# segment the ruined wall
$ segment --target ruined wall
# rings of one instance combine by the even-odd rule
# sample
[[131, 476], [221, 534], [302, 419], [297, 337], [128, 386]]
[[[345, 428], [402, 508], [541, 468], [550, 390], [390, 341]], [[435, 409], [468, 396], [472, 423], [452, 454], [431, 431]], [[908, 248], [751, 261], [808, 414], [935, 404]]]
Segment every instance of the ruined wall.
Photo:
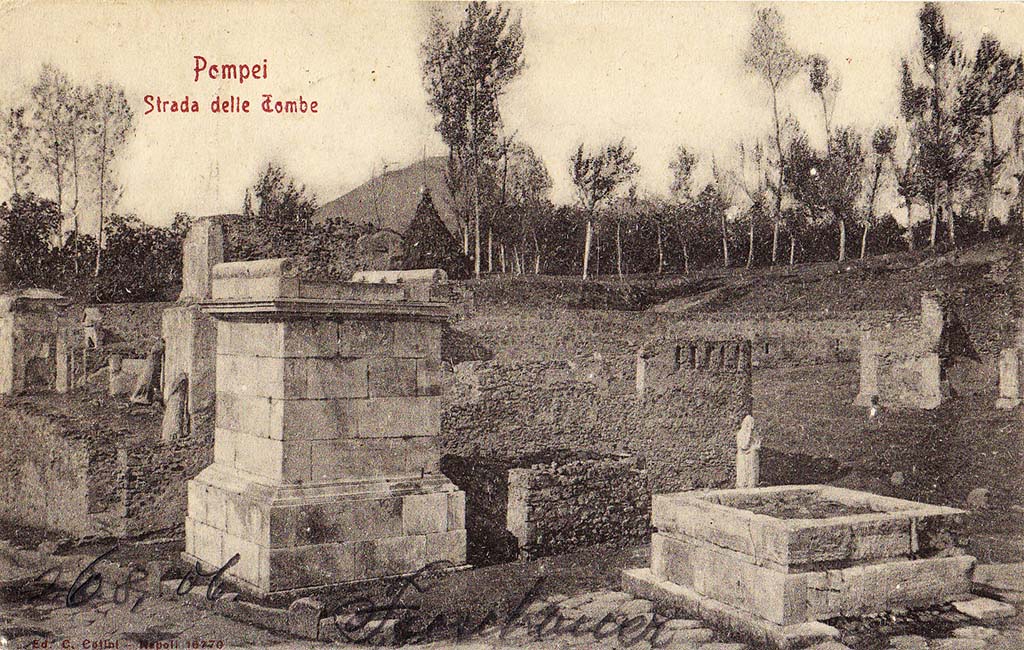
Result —
[[171, 445], [160, 441], [159, 413], [126, 413], [115, 408], [102, 392], [79, 392], [66, 395], [50, 394], [0, 400], [0, 462], [7, 470], [0, 475], [0, 517], [13, 523], [56, 530], [74, 538], [137, 535], [182, 527], [186, 504], [185, 483], [212, 460], [212, 423], [197, 423], [194, 434]]
[[521, 558], [525, 559], [565, 553], [592, 545], [609, 543], [622, 546], [644, 542], [649, 534], [650, 502], [646, 471], [636, 457], [614, 456], [547, 462], [510, 470], [508, 477], [507, 529], [514, 538]]
[[[446, 400], [442, 414], [441, 453], [464, 457], [475, 456], [514, 458], [543, 451], [568, 450], [635, 455], [645, 460], [653, 491], [671, 491], [729, 484], [734, 480], [734, 433], [751, 409], [750, 343], [663, 340], [646, 346], [646, 391], [638, 392], [636, 355], [604, 359], [513, 362], [480, 361], [460, 363], [446, 378]], [[710, 358], [676, 364], [676, 348], [690, 344], [739, 351], [724, 359], [717, 352]]]

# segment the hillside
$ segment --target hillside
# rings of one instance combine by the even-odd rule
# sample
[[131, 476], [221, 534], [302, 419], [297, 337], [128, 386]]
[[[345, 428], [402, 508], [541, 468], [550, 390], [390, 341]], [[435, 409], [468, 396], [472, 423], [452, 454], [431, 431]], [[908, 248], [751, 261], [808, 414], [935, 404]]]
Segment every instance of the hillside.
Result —
[[[322, 205], [315, 214], [315, 218], [320, 222], [333, 218], [342, 218], [357, 224], [369, 223], [404, 233], [415, 212], [420, 195], [420, 188], [424, 186], [430, 189], [438, 212], [443, 222], [453, 234], [458, 232], [457, 222], [451, 208], [451, 198], [444, 179], [447, 160], [441, 156], [434, 156], [373, 178], [345, 194]], [[379, 217], [375, 204], [379, 205]], [[379, 195], [379, 201], [374, 200]]]

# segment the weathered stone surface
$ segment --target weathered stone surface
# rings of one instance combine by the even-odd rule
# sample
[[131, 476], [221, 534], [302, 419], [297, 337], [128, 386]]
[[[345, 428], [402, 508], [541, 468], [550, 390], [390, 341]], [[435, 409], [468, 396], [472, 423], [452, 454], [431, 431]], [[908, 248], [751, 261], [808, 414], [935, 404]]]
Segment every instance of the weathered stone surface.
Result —
[[224, 252], [224, 240], [223, 225], [215, 219], [206, 218], [198, 220], [191, 225], [185, 237], [182, 248], [182, 290], [178, 298], [179, 302], [201, 301], [211, 297], [212, 277], [211, 273], [214, 265], [223, 262]]
[[977, 639], [956, 638], [934, 639], [930, 646], [930, 650], [981, 650], [987, 646], [985, 641]]
[[[189, 415], [213, 409], [216, 389], [216, 359], [217, 329], [216, 322], [196, 305], [186, 305], [165, 309], [162, 314], [161, 335], [165, 345], [164, 358], [164, 376], [170, 378], [181, 372], [188, 378], [190, 386], [187, 406]], [[169, 381], [163, 387], [163, 397], [165, 401], [169, 398], [172, 387]]]
[[618, 606], [617, 612], [627, 617], [631, 617], [653, 613], [654, 609], [653, 604], [650, 600], [642, 599], [633, 599]]
[[889, 641], [892, 648], [899, 650], [927, 650], [928, 646], [928, 640], [924, 637], [917, 635], [900, 635], [891, 637]]
[[323, 612], [323, 606], [316, 598], [298, 598], [288, 606], [288, 630], [292, 635], [308, 639], [316, 639], [318, 635], [319, 621]]
[[219, 322], [216, 380], [219, 391], [213, 463], [189, 485], [190, 515], [186, 524], [186, 554], [214, 567], [236, 547], [242, 558], [227, 574], [260, 593], [330, 585], [407, 573], [420, 569], [428, 560], [465, 563], [464, 495], [439, 472], [439, 396], [418, 396], [418, 359], [396, 357], [395, 326], [415, 321], [414, 330], [439, 339], [444, 310], [437, 306], [403, 301], [404, 291], [383, 287], [310, 282], [291, 276], [287, 260], [224, 264], [214, 270], [214, 300], [203, 305]]
[[808, 648], [808, 650], [853, 650], [848, 646], [836, 641], [826, 641], [826, 642], [813, 645]]
[[985, 620], [1012, 617], [1016, 615], [1016, 608], [1012, 605], [988, 598], [977, 598], [972, 600], [954, 602], [953, 605], [958, 611], [976, 619]]
[[1019, 351], [1015, 348], [1001, 350], [999, 358], [999, 397], [996, 402], [996, 408], [1009, 409], [1019, 406], [1021, 402], [1020, 369], [1020, 362]]
[[999, 634], [998, 630], [989, 627], [973, 626], [967, 626], [958, 628], [953, 631], [953, 636], [959, 638], [965, 638], [986, 640], [996, 636]]
[[173, 442], [188, 433], [189, 422], [187, 408], [189, 389], [188, 377], [180, 371], [172, 381], [172, 388], [165, 402], [165, 408], [162, 421], [161, 438], [162, 442]]

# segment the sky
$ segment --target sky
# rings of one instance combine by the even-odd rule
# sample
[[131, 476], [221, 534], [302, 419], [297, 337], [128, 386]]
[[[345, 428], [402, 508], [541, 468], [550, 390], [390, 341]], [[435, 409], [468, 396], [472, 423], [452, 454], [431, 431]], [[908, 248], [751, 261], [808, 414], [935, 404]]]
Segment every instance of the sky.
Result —
[[[239, 211], [244, 192], [268, 161], [277, 161], [326, 203], [363, 182], [385, 161], [393, 168], [445, 152], [426, 102], [418, 56], [433, 5], [425, 3], [265, 2], [32, 2], [0, 0], [0, 107], [27, 100], [28, 90], [46, 61], [61, 68], [77, 83], [115, 82], [123, 86], [136, 117], [136, 129], [119, 160], [116, 171], [124, 189], [117, 210], [163, 226], [179, 211], [197, 215]], [[567, 161], [580, 141], [594, 147], [623, 137], [636, 148], [641, 190], [666, 192], [670, 182], [669, 162], [679, 144], [701, 155], [700, 175], [706, 176], [712, 156], [727, 163], [739, 143], [768, 132], [771, 118], [767, 90], [741, 66], [756, 3], [706, 3], [548, 2], [510, 4], [523, 20], [526, 67], [500, 102], [506, 128], [542, 156], [554, 181], [553, 199], [562, 203], [574, 200]], [[842, 82], [833, 121], [868, 133], [878, 125], [897, 123], [898, 60], [914, 53], [919, 3], [788, 2], [777, 4], [797, 51], [827, 56]], [[947, 23], [971, 51], [985, 32], [992, 32], [1012, 54], [1024, 49], [1024, 5], [1003, 3], [943, 3]], [[823, 142], [820, 108], [801, 75], [784, 90], [781, 107], [798, 118], [813, 139]], [[244, 81], [193, 77], [196, 54], [213, 64], [268, 63], [267, 78]], [[264, 93], [279, 99], [318, 101], [318, 112], [301, 115], [264, 114], [258, 107]], [[146, 112], [146, 95], [198, 101], [198, 114]], [[234, 96], [251, 101], [250, 114], [212, 114], [209, 103], [217, 97]], [[459, 7], [447, 4], [443, 10], [458, 18]], [[53, 195], [52, 184], [36, 188]]]

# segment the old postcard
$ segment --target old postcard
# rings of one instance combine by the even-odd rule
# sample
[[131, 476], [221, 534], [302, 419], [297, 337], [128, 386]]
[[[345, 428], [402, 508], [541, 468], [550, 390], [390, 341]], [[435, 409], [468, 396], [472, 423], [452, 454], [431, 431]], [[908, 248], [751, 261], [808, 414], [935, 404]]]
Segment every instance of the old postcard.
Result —
[[1024, 253], [1024, 4], [969, 2], [231, 2], [0, 1], [0, 648], [72, 650], [365, 647], [740, 650], [1024, 650]]

